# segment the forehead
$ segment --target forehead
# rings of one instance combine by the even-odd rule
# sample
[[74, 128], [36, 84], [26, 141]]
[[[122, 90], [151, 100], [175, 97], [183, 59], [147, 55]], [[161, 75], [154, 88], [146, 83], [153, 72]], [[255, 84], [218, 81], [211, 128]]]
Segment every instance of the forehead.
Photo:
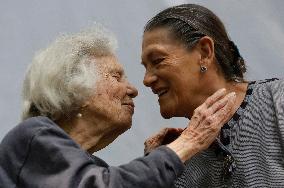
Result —
[[158, 28], [148, 31], [146, 31], [143, 36], [143, 40], [142, 49], [144, 49], [144, 48], [158, 43], [165, 44], [169, 44], [174, 42], [174, 40], [172, 38], [170, 30], [166, 28]]
[[101, 73], [105, 73], [118, 72], [122, 73], [124, 72], [123, 67], [118, 61], [118, 59], [113, 55], [109, 55], [111, 56], [107, 56], [97, 57], [96, 60], [96, 65]]
[[148, 56], [152, 53], [156, 51], [161, 51], [170, 49], [171, 48], [180, 47], [184, 46], [179, 41], [174, 39], [170, 30], [166, 28], [157, 28], [150, 31], [147, 31], [144, 33], [142, 47], [142, 59], [147, 57]]

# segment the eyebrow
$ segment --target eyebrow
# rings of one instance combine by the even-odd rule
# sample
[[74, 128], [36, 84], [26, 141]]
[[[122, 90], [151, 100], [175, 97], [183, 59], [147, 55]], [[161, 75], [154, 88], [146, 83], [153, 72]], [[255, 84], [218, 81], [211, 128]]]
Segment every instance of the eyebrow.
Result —
[[166, 55], [168, 54], [164, 52], [163, 53], [162, 48], [158, 47], [153, 47], [149, 49], [143, 54], [147, 54], [145, 55], [144, 55], [140, 58], [142, 58], [141, 64], [144, 65], [145, 65], [145, 61], [144, 63], [143, 59], [146, 60], [151, 59], [154, 55], [158, 54], [159, 55]]
[[118, 73], [122, 75], [126, 74], [125, 73], [124, 69], [121, 67], [114, 67], [116, 68], [112, 68], [110, 71], [110, 73]]
[[145, 61], [144, 63], [143, 59], [146, 60], [150, 59], [153, 55], [154, 52], [152, 51], [156, 49], [153, 48], [148, 50], [147, 49], [146, 53], [143, 53], [147, 55], [144, 55], [140, 58], [142, 59], [141, 64], [144, 65], [145, 65]]

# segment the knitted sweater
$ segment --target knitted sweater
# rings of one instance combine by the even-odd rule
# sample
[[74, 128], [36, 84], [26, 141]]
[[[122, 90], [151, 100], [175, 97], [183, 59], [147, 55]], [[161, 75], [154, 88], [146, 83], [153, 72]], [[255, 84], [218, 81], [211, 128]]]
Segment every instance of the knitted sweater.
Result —
[[222, 128], [221, 135], [223, 135], [223, 145], [229, 152], [234, 160], [233, 172], [229, 175], [225, 175], [226, 164], [223, 157], [219, 157], [217, 147], [211, 147], [207, 150], [197, 155], [186, 163], [186, 169], [183, 174], [179, 177], [175, 184], [176, 188], [209, 187], [284, 187], [284, 80], [272, 79], [267, 80], [250, 82], [247, 91], [245, 98], [241, 105], [230, 121]]

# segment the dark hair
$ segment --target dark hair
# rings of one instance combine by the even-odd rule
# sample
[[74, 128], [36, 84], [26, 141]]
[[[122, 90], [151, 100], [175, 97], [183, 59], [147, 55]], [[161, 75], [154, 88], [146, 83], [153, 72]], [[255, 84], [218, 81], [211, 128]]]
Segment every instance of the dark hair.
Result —
[[150, 31], [156, 28], [161, 27], [168, 27], [171, 31], [174, 37], [178, 40], [185, 44], [188, 49], [191, 49], [198, 41], [198, 40], [204, 36], [209, 36], [214, 40], [215, 54], [218, 63], [223, 71], [226, 80], [242, 81], [244, 80], [243, 75], [246, 71], [246, 68], [244, 60], [240, 54], [238, 49], [236, 45], [230, 39], [222, 22], [213, 12], [206, 8], [202, 6], [193, 4], [182, 4], [182, 5], [171, 7], [166, 9], [159, 13], [148, 22], [145, 27], [144, 32]]

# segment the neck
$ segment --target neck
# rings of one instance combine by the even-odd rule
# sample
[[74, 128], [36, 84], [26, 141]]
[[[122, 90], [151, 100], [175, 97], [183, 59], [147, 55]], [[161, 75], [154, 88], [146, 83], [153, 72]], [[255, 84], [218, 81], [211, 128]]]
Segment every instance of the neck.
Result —
[[232, 111], [232, 114], [230, 118], [232, 117], [232, 116], [237, 110], [239, 108], [245, 97], [248, 85], [248, 83], [246, 82], [242, 82], [240, 83], [232, 81], [227, 83], [226, 88], [228, 92], [235, 92], [236, 94], [236, 102], [234, 107]]
[[211, 93], [206, 96], [208, 97], [213, 94], [213, 93], [219, 89], [224, 88], [226, 88], [227, 92], [227, 93], [234, 92], [236, 93], [236, 101], [234, 106], [231, 112], [231, 114], [229, 118], [227, 119], [229, 120], [237, 110], [239, 108], [245, 97], [248, 85], [248, 83], [244, 82], [227, 81], [224, 81], [220, 82], [212, 88]]
[[115, 130], [111, 130], [110, 127], [114, 127], [107, 122], [102, 121], [100, 120], [94, 121], [94, 119], [91, 121], [86, 120], [84, 117], [74, 117], [76, 118], [59, 120], [57, 123], [73, 140], [81, 146], [81, 148], [88, 152], [92, 154], [93, 153], [105, 147], [111, 143], [116, 137], [122, 134]]
[[186, 116], [190, 119], [193, 114], [194, 110], [195, 109], [203, 103], [209, 97], [215, 92], [219, 89], [224, 88], [226, 88], [227, 92], [227, 93], [234, 92], [236, 93], [236, 102], [231, 113], [231, 115], [228, 120], [230, 119], [237, 110], [241, 104], [244, 99], [247, 89], [248, 83], [244, 82], [240, 82], [230, 81], [225, 80], [223, 76], [219, 76], [215, 74], [211, 74], [208, 78], [203, 80], [201, 83], [202, 85], [206, 86], [206, 90], [203, 89], [196, 92], [195, 96], [197, 97], [192, 105], [193, 108], [189, 111], [188, 112], [188, 116]]

